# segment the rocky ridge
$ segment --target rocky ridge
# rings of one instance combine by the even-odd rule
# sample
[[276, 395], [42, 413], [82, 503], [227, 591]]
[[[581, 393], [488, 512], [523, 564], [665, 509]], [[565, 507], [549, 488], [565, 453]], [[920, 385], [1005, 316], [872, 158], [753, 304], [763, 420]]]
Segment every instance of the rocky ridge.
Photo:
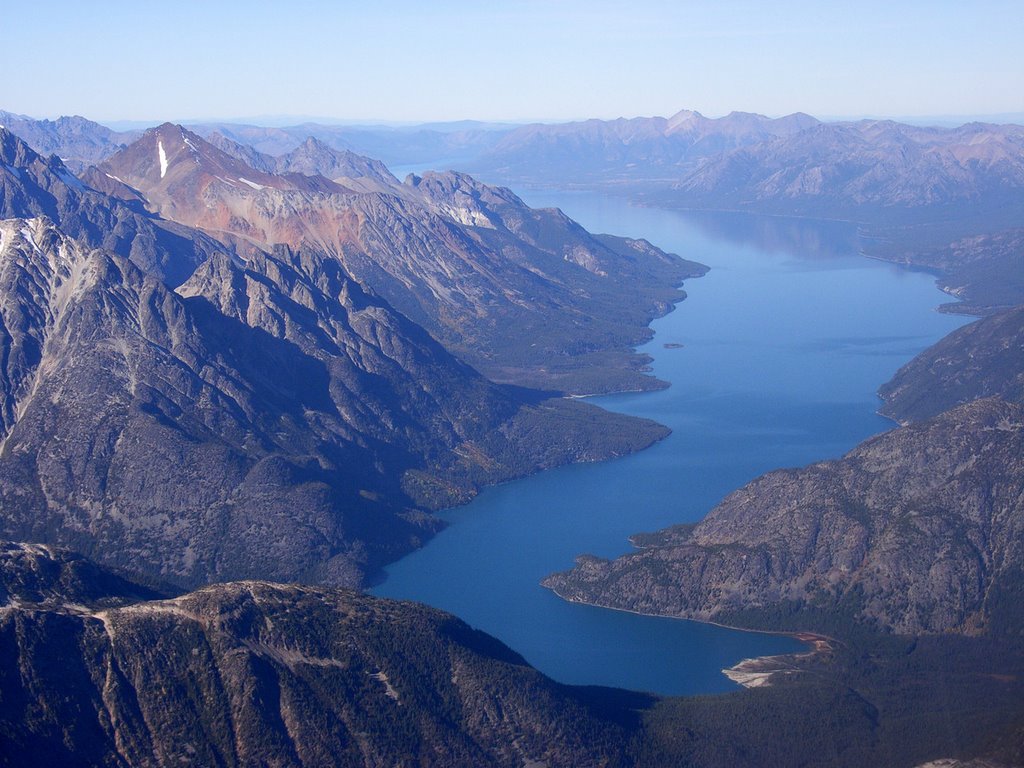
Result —
[[[88, 175], [91, 184], [82, 183], [56, 156], [42, 157], [11, 131], [0, 128], [0, 219], [46, 217], [68, 235], [90, 248], [99, 248], [130, 260], [147, 273], [159, 278], [173, 287], [184, 281], [207, 256], [225, 249], [213, 239], [195, 230], [155, 216], [142, 208], [139, 197], [118, 180], [95, 171]], [[124, 199], [106, 194], [111, 190], [120, 192]]]
[[[34, 211], [65, 194], [60, 223], [44, 215], [0, 222], [0, 510], [0, 527], [9, 536], [70, 545], [101, 560], [182, 585], [253, 576], [356, 584], [381, 565], [416, 547], [439, 526], [425, 511], [465, 501], [481, 486], [569, 461], [599, 459], [637, 449], [666, 434], [660, 426], [600, 412], [589, 406], [491, 384], [349, 276], [339, 262], [317, 250], [259, 249], [244, 263], [198, 232], [177, 242], [210, 244], [205, 262], [175, 292], [163, 280], [159, 261], [139, 259], [153, 271], [64, 231], [63, 221], [105, 222], [103, 211], [124, 212], [128, 220], [160, 230], [161, 220], [87, 186], [10, 137], [3, 173], [12, 208]], [[166, 264], [182, 254], [168, 249]]]
[[582, 556], [573, 570], [546, 578], [544, 583], [566, 599], [646, 613], [729, 622], [737, 614], [766, 616], [765, 626], [822, 630], [823, 616], [835, 625], [846, 621], [901, 634], [1003, 631], [1019, 632], [1022, 620], [1015, 598], [1024, 573], [1024, 410], [1020, 405], [992, 398], [972, 402], [929, 420], [869, 439], [837, 461], [769, 473], [728, 496], [699, 523], [636, 538], [640, 550], [611, 561]]
[[8, 598], [0, 608], [0, 737], [5, 765], [155, 766], [182, 763], [209, 765], [398, 765], [565, 766], [614, 764], [623, 754], [631, 718], [624, 708], [599, 712], [580, 693], [552, 682], [499, 642], [444, 613], [426, 607], [377, 599], [349, 591], [252, 581], [217, 585], [165, 600], [66, 551], [6, 542], [0, 545], [0, 593]]
[[105, 163], [102, 170], [135, 188], [161, 215], [204, 230], [244, 256], [280, 244], [317, 250], [341, 262], [346, 270], [488, 377], [499, 381], [581, 393], [661, 386], [641, 370], [646, 361], [630, 349], [650, 335], [647, 323], [685, 295], [677, 287], [684, 278], [704, 273], [702, 266], [665, 254], [643, 241], [591, 235], [557, 211], [530, 209], [507, 190], [491, 190], [460, 174], [434, 174], [380, 191], [359, 191], [318, 176], [268, 174], [250, 167], [180, 127], [167, 124], [153, 130]]
[[63, 116], [53, 120], [40, 120], [0, 110], [0, 126], [20, 136], [36, 151], [47, 156], [54, 154], [61, 158], [64, 163], [75, 172], [83, 171], [87, 167], [102, 161], [138, 137], [139, 132], [134, 131], [118, 132], [80, 116]]
[[1024, 306], [983, 318], [953, 332], [903, 366], [878, 392], [885, 402], [879, 412], [903, 424], [930, 418], [946, 410], [978, 398], [995, 396], [1024, 405]]

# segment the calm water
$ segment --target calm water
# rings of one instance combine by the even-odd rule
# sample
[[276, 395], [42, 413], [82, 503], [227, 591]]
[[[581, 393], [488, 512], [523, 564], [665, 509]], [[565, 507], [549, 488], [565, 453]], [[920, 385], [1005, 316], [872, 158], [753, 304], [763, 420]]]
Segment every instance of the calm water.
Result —
[[687, 215], [630, 206], [626, 201], [586, 193], [526, 193], [531, 205], [556, 205], [592, 231], [644, 237], [658, 246], [713, 267], [707, 276], [687, 282], [688, 299], [654, 325], [656, 338], [642, 350], [655, 357], [655, 374], [673, 385], [663, 392], [594, 398], [604, 408], [650, 418], [672, 427], [672, 437], [634, 456], [598, 464], [565, 467], [484, 491], [472, 504], [443, 513], [451, 525], [423, 549], [394, 564], [375, 594], [420, 601], [451, 611], [473, 625], [499, 637], [547, 675], [566, 683], [610, 685], [669, 694], [713, 693], [735, 687], [720, 671], [746, 657], [798, 650], [801, 646], [789, 638], [728, 630], [692, 622], [640, 616], [566, 603], [537, 584], [547, 574], [570, 567], [580, 552], [612, 557], [629, 551], [628, 535], [701, 518], [722, 496], [765, 471], [839, 456], [864, 438], [893, 426], [877, 415], [876, 389], [906, 360], [965, 321], [933, 311], [946, 300], [929, 277], [857, 256], [856, 234], [850, 226], [731, 215]]

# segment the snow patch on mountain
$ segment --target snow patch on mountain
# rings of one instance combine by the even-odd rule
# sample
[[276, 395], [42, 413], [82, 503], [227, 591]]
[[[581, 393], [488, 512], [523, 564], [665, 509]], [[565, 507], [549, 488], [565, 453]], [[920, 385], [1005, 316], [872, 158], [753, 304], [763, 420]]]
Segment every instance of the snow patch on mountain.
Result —
[[80, 190], [86, 189], [85, 188], [84, 184], [75, 176], [66, 170], [61, 170], [58, 175], [64, 183], [73, 188]]
[[265, 186], [249, 180], [243, 177], [239, 177], [239, 181], [243, 183], [256, 190], [261, 190], [265, 188]]
[[26, 225], [21, 228], [20, 232], [25, 241], [30, 244], [33, 249], [36, 253], [41, 254], [42, 251], [35, 239], [30, 225], [34, 223], [34, 220], [26, 220]]
[[161, 141], [158, 140], [158, 152], [161, 169], [160, 177], [164, 179], [168, 166], [168, 161]]

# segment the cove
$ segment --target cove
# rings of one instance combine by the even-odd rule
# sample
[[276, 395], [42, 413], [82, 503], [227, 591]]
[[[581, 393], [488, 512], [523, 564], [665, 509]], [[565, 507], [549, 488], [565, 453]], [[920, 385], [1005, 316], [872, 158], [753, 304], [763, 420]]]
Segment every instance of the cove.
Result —
[[967, 320], [934, 311], [949, 298], [934, 287], [933, 276], [860, 257], [856, 230], [852, 225], [733, 214], [689, 214], [633, 206], [626, 199], [592, 193], [532, 191], [522, 195], [532, 206], [557, 206], [591, 231], [646, 238], [657, 246], [711, 266], [707, 276], [686, 282], [687, 299], [652, 325], [656, 337], [640, 350], [653, 357], [653, 372], [672, 386], [656, 393], [612, 395], [591, 400], [605, 409], [651, 418], [672, 428], [671, 436], [644, 452], [612, 461], [564, 467], [483, 491], [471, 504], [441, 513], [451, 525], [423, 548], [392, 565], [374, 594], [426, 603], [448, 611], [501, 639], [544, 673], [563, 683], [613, 686], [674, 696], [718, 692], [737, 687], [720, 672], [744, 658], [802, 650], [803, 645], [788, 637], [736, 631], [695, 622], [635, 615], [564, 602], [538, 583], [546, 574], [571, 567], [575, 556], [586, 552], [610, 558], [630, 550], [628, 535], [701, 519], [723, 496], [766, 471], [838, 457], [865, 438], [895, 426], [878, 415], [876, 391], [905, 361]]

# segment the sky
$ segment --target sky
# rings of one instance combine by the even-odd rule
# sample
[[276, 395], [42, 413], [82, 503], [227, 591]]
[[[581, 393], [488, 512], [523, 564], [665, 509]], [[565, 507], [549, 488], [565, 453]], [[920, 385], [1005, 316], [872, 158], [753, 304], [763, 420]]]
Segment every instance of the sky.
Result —
[[99, 121], [160, 121], [294, 116], [368, 122], [411, 122], [471, 119], [499, 121], [558, 120], [668, 115], [687, 107], [715, 117], [737, 109], [777, 116], [802, 111], [821, 117], [978, 116], [1024, 112], [1024, 0], [807, 2], [801, 0], [692, 2], [685, 0], [458, 1], [454, 0], [328, 2], [324, 0], [167, 2], [104, 0], [65, 2], [38, 0], [4, 16], [7, 30], [0, 48], [0, 108], [41, 118], [76, 113]]

